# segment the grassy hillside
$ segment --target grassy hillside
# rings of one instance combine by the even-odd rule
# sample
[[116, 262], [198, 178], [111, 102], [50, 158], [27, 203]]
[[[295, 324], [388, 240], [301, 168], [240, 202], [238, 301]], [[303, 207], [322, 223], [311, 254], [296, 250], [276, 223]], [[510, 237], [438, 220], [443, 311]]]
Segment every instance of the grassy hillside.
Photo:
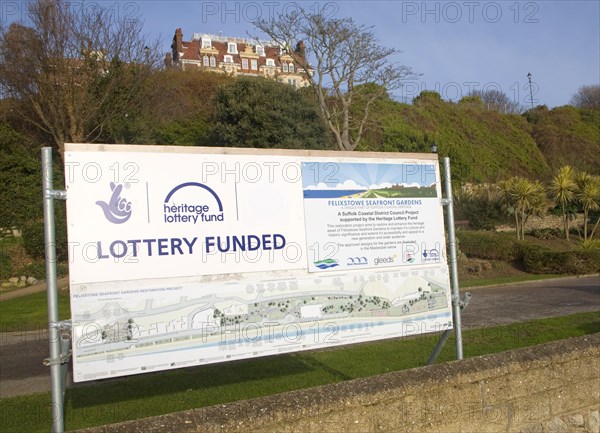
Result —
[[497, 181], [515, 175], [541, 179], [547, 179], [553, 175], [555, 169], [567, 163], [578, 169], [593, 172], [600, 170], [600, 113], [568, 106], [550, 110], [539, 108], [524, 115], [504, 114], [487, 109], [477, 101], [468, 99], [458, 103], [445, 102], [435, 92], [423, 92], [412, 105], [402, 104], [389, 99], [379, 101], [374, 108], [371, 120], [361, 150], [375, 150], [409, 152], [428, 152], [432, 141], [437, 142], [440, 155], [452, 157], [453, 177], [460, 181]]
[[559, 107], [549, 110], [543, 106], [525, 114], [532, 126], [532, 136], [540, 149], [545, 156], [551, 168], [556, 169], [566, 164], [571, 165], [579, 169], [598, 174], [600, 173], [600, 110], [580, 109], [570, 106]]

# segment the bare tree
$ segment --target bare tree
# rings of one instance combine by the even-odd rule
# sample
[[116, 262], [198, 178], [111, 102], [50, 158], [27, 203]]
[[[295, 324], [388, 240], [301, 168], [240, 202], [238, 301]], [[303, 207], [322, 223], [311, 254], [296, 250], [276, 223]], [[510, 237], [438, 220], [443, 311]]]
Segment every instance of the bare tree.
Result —
[[288, 54], [304, 69], [317, 96], [320, 108], [340, 150], [353, 150], [359, 145], [373, 102], [386, 95], [388, 91], [399, 88], [403, 80], [415, 76], [409, 67], [392, 63], [390, 58], [398, 52], [395, 48], [385, 48], [379, 44], [371, 28], [356, 24], [351, 18], [335, 18], [327, 16], [324, 9], [314, 12], [297, 7], [293, 12], [275, 17], [269, 20], [259, 19], [255, 21], [254, 25], [287, 50]]
[[21, 102], [20, 114], [38, 129], [50, 135], [62, 154], [65, 142], [83, 142], [94, 141], [108, 123], [126, 114], [128, 100], [134, 96], [149, 73], [157, 52], [157, 42], [149, 44], [141, 34], [142, 21], [129, 19], [119, 19], [108, 9], [96, 3], [91, 7], [82, 7], [59, 0], [39, 0], [29, 5], [30, 26], [12, 23], [7, 30], [2, 29], [0, 40], [0, 82], [5, 96]]
[[495, 89], [491, 89], [487, 90], [475, 90], [471, 92], [469, 96], [478, 96], [488, 110], [494, 110], [506, 114], [521, 114], [523, 111], [523, 107], [516, 101], [512, 100], [502, 91]]
[[571, 105], [581, 108], [587, 108], [600, 110], [600, 85], [589, 85], [580, 87], [577, 93], [572, 96], [571, 101]]

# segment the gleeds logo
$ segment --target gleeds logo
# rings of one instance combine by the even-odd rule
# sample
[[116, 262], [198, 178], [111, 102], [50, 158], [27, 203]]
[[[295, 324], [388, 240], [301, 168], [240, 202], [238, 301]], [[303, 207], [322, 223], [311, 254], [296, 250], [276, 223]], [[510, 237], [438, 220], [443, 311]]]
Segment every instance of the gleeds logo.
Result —
[[376, 266], [383, 265], [391, 265], [395, 263], [396, 255], [391, 255], [393, 256], [383, 257], [378, 257], [374, 259], [374, 263]]
[[166, 196], [163, 204], [164, 222], [169, 224], [176, 223], [186, 223], [195, 224], [219, 221], [220, 222], [224, 221], [224, 215], [223, 206], [220, 198], [214, 190], [208, 186], [197, 182], [187, 182], [175, 186]]
[[132, 212], [132, 203], [121, 197], [121, 194], [123, 189], [123, 185], [110, 182], [110, 187], [112, 194], [108, 202], [100, 201], [101, 200], [95, 202], [102, 210], [107, 220], [114, 224], [122, 224], [130, 219]]

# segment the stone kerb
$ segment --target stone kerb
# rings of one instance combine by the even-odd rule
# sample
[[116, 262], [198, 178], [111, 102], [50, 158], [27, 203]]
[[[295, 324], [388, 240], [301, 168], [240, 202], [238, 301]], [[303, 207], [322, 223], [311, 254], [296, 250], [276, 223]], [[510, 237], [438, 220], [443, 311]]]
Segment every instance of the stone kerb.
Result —
[[255, 432], [342, 433], [395, 432], [458, 432], [462, 433], [509, 432], [571, 433], [600, 432], [600, 333], [512, 351], [334, 384], [255, 399], [84, 430], [80, 433], [147, 432]]

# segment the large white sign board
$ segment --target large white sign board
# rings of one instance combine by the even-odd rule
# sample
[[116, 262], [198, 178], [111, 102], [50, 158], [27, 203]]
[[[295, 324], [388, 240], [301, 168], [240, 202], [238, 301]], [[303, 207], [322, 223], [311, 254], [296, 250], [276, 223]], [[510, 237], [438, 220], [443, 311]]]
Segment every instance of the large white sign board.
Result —
[[452, 328], [448, 269], [443, 257], [445, 247], [438, 165], [434, 155], [370, 154], [329, 152], [275, 151], [205, 148], [66, 144], [65, 158], [73, 336], [74, 381], [81, 381], [395, 337]]

